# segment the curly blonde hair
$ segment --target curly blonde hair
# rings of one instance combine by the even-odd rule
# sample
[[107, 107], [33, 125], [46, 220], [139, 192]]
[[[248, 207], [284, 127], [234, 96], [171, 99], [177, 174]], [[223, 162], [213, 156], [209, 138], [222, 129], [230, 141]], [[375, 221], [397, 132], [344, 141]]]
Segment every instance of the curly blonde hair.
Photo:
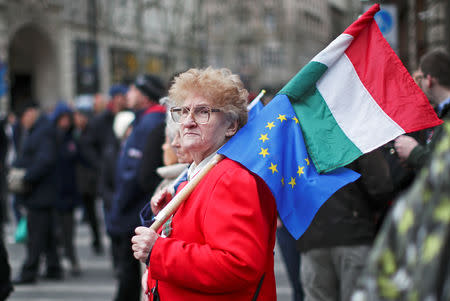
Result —
[[238, 75], [234, 74], [227, 68], [215, 69], [210, 66], [205, 69], [199, 69], [193, 68], [177, 76], [174, 80], [169, 92], [169, 98], [174, 101], [177, 105], [182, 105], [187, 97], [194, 93], [199, 94], [213, 103], [215, 107], [222, 109], [229, 120], [238, 122], [238, 130], [247, 123], [247, 105], [248, 93]]

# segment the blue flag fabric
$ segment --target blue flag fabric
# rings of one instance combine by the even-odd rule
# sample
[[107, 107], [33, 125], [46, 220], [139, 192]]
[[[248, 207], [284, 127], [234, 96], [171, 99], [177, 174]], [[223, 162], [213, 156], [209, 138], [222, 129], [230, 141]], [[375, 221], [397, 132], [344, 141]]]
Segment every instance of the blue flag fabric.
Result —
[[250, 121], [255, 118], [264, 107], [263, 102], [262, 104], [261, 100], [257, 100], [259, 101], [248, 111], [248, 121]]
[[319, 209], [326, 200], [339, 189], [347, 184], [356, 180], [360, 175], [354, 171], [344, 168], [340, 168], [325, 174], [318, 174], [314, 165], [307, 152], [301, 131], [300, 124], [287, 96], [283, 95], [278, 95], [262, 109], [252, 121], [248, 123], [231, 138], [218, 152], [235, 161], [239, 162], [248, 169], [262, 178], [270, 188], [276, 200], [278, 212], [285, 226], [296, 240], [305, 232]]

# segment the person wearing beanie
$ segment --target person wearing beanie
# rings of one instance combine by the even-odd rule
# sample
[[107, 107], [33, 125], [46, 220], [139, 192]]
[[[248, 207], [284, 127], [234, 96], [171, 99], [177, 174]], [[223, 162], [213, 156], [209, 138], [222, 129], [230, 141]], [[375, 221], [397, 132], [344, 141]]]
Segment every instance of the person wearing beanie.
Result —
[[119, 285], [114, 300], [140, 301], [140, 266], [138, 261], [133, 258], [133, 253], [130, 247], [131, 238], [134, 234], [134, 229], [140, 224], [139, 213], [150, 198], [152, 193], [160, 181], [160, 177], [156, 174], [156, 170], [162, 163], [162, 152], [161, 147], [164, 142], [165, 108], [157, 102], [166, 94], [166, 87], [160, 78], [154, 75], [139, 75], [130, 87], [127, 93], [128, 108], [135, 112], [135, 118], [131, 125], [132, 129], [130, 134], [123, 145], [117, 162], [115, 188], [110, 211], [105, 213], [107, 230], [112, 239], [112, 250], [116, 257], [116, 268]]
[[16, 191], [16, 195], [21, 200], [27, 211], [27, 228], [28, 234], [26, 258], [19, 274], [12, 282], [16, 285], [32, 283], [37, 280], [41, 255], [46, 255], [46, 278], [61, 279], [63, 275], [57, 250], [55, 236], [55, 228], [53, 215], [54, 205], [57, 199], [57, 192], [54, 188], [56, 181], [56, 135], [52, 122], [40, 111], [36, 102], [27, 102], [21, 109], [20, 121], [25, 133], [21, 151], [13, 165], [14, 169], [23, 171], [22, 183], [20, 191]]

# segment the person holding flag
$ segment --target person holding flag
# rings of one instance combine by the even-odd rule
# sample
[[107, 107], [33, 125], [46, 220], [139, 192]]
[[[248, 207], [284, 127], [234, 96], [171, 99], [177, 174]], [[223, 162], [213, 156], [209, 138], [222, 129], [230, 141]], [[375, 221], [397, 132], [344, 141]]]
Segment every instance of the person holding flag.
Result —
[[[276, 218], [276, 206], [272, 194], [261, 178], [257, 177], [237, 162], [224, 158], [202, 179], [191, 194], [158, 233], [150, 229], [145, 235], [149, 238], [148, 287], [148, 295], [159, 295], [162, 300], [250, 300], [256, 296], [261, 300], [276, 300], [273, 251], [275, 244]], [[227, 69], [214, 69], [210, 67], [202, 70], [192, 69], [176, 77], [169, 91], [169, 98], [175, 102], [177, 106], [171, 108], [171, 118], [180, 125], [181, 142], [185, 151], [189, 152], [194, 161], [188, 170], [188, 181], [194, 181], [198, 173], [214, 156], [219, 148], [229, 140], [247, 121], [247, 92], [238, 76], [233, 74]], [[142, 246], [135, 242], [132, 247], [136, 258], [140, 258]], [[143, 241], [136, 235], [131, 241]]]

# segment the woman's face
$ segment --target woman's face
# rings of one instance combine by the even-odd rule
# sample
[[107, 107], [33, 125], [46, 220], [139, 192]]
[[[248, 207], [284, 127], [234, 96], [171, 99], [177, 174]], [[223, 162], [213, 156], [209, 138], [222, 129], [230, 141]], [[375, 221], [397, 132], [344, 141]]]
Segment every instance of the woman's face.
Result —
[[163, 145], [162, 144], [163, 156], [163, 162], [165, 166], [167, 166], [175, 164], [179, 161], [178, 160], [176, 153], [174, 149], [171, 145], [171, 142], [167, 135], [166, 136], [165, 141]]
[[[185, 120], [181, 124], [180, 135], [181, 133], [181, 144], [185, 151], [190, 153], [195, 163], [198, 164], [209, 155], [215, 151], [225, 143], [227, 138], [232, 136], [236, 132], [237, 126], [237, 122], [232, 123], [226, 119], [224, 112], [211, 112], [209, 120], [206, 124], [198, 124], [190, 113]], [[216, 108], [212, 102], [198, 94], [191, 94], [184, 100], [183, 107], [189, 108], [192, 112], [195, 107], [200, 106], [208, 106], [211, 108]]]
[[187, 152], [185, 150], [181, 145], [180, 132], [178, 132], [172, 141], [171, 145], [175, 150], [177, 158], [179, 163], [192, 163], [192, 156]]

